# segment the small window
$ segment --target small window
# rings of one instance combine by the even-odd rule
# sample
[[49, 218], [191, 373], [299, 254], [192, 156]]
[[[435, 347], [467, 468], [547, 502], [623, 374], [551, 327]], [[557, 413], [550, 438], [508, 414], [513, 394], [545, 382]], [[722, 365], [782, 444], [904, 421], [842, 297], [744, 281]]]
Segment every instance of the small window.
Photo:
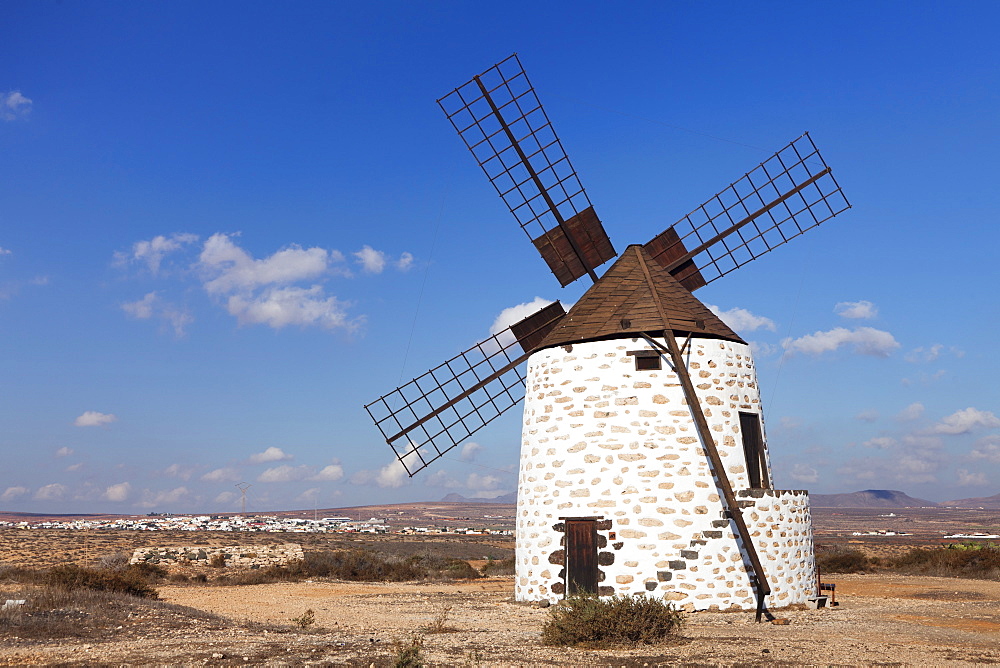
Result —
[[661, 359], [658, 355], [654, 357], [650, 356], [635, 356], [635, 368], [637, 371], [646, 370], [661, 370]]

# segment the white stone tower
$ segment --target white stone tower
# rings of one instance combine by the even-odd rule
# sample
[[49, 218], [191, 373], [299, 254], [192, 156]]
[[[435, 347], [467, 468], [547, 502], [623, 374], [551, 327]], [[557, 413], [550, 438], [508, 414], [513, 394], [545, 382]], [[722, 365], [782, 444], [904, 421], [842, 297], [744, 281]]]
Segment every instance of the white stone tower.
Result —
[[[816, 594], [811, 526], [807, 492], [772, 490], [758, 386], [749, 346], [637, 246], [631, 246], [570, 311], [529, 358], [518, 491], [516, 599], [555, 601], [573, 593], [642, 594], [674, 601], [686, 610], [754, 608], [759, 604], [753, 561], [739, 534], [734, 514], [741, 512], [771, 591], [764, 602], [768, 608], [803, 602]], [[678, 373], [673, 369], [664, 329], [683, 342], [681, 353], [728, 482], [738, 507], [730, 510]], [[655, 304], [663, 305], [665, 324]]]

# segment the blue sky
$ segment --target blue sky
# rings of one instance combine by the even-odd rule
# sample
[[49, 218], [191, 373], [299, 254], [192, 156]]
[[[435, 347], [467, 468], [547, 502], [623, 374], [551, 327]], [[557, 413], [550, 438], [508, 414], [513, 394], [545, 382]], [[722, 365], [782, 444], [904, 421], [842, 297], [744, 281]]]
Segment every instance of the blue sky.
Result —
[[1000, 152], [1000, 7], [994, 3], [503, 3], [103, 3], [12, 1], [0, 7], [0, 346], [0, 509], [39, 512], [228, 511], [239, 507], [237, 482], [249, 482], [248, 510], [439, 499], [449, 492], [491, 496], [514, 490], [520, 416], [507, 415], [430, 471], [407, 481], [361, 406], [487, 336], [500, 311], [538, 298], [573, 302], [587, 285], [558, 287], [434, 102], [453, 88], [517, 50], [617, 249], [647, 240], [808, 129], [855, 208], [697, 293], [755, 345], [776, 485], [825, 493], [890, 487], [935, 501], [1000, 493], [1000, 409], [995, 388], [1000, 195], [995, 183]]

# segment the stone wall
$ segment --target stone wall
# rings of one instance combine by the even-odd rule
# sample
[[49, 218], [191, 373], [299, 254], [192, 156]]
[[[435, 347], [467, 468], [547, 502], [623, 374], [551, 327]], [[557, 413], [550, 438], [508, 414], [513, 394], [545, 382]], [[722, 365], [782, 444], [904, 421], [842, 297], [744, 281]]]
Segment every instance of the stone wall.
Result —
[[[725, 509], [677, 376], [664, 359], [662, 370], [637, 371], [631, 351], [652, 349], [643, 338], [573, 344], [539, 351], [529, 358], [518, 496], [516, 597], [520, 600], [558, 600], [564, 593], [564, 519], [596, 517], [600, 595], [640, 593], [670, 600], [687, 609], [752, 608], [757, 604], [743, 551]], [[713, 339], [692, 339], [685, 358], [732, 487], [747, 492], [740, 498], [774, 592], [768, 605], [800, 603], [813, 593], [813, 548], [806, 493], [750, 490], [740, 431], [739, 411], [760, 414], [759, 392], [748, 345]]]
[[211, 547], [189, 546], [139, 548], [135, 550], [129, 564], [148, 563], [166, 567], [192, 566], [197, 567], [223, 566], [231, 568], [254, 569], [285, 565], [303, 559], [303, 550], [299, 544], [288, 543], [279, 545], [262, 545]]

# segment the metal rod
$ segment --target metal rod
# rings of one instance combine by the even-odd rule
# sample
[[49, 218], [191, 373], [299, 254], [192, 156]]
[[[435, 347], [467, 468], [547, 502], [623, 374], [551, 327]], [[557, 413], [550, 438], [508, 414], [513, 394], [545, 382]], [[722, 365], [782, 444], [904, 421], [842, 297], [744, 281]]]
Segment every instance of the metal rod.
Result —
[[[589, 266], [581, 250], [570, 233], [561, 214], [516, 139], [479, 76], [473, 77], [511, 143], [546, 203], [556, 219], [557, 223], [583, 267], [595, 283], [599, 280], [594, 270]], [[549, 231], [545, 231], [546, 237]], [[554, 249], [555, 244], [551, 244]]]
[[791, 197], [832, 171], [828, 167], [775, 200], [746, 217], [728, 229], [718, 234], [664, 268], [670, 272], [685, 262], [692, 260], [695, 256], [722, 239], [730, 235]]
[[[653, 300], [664, 324], [663, 334], [668, 346], [665, 351], [669, 354], [686, 397], [704, 447], [708, 455], [719, 486], [726, 501], [730, 516], [734, 521], [751, 563], [754, 572], [758, 597], [757, 622], [761, 619], [764, 597], [771, 592], [754, 544], [731, 486], [719, 453], [676, 339], [669, 319], [661, 303], [640, 248], [636, 246], [637, 257], [653, 296]], [[645, 334], [641, 335], [656, 348], [664, 350], [662, 344]]]

